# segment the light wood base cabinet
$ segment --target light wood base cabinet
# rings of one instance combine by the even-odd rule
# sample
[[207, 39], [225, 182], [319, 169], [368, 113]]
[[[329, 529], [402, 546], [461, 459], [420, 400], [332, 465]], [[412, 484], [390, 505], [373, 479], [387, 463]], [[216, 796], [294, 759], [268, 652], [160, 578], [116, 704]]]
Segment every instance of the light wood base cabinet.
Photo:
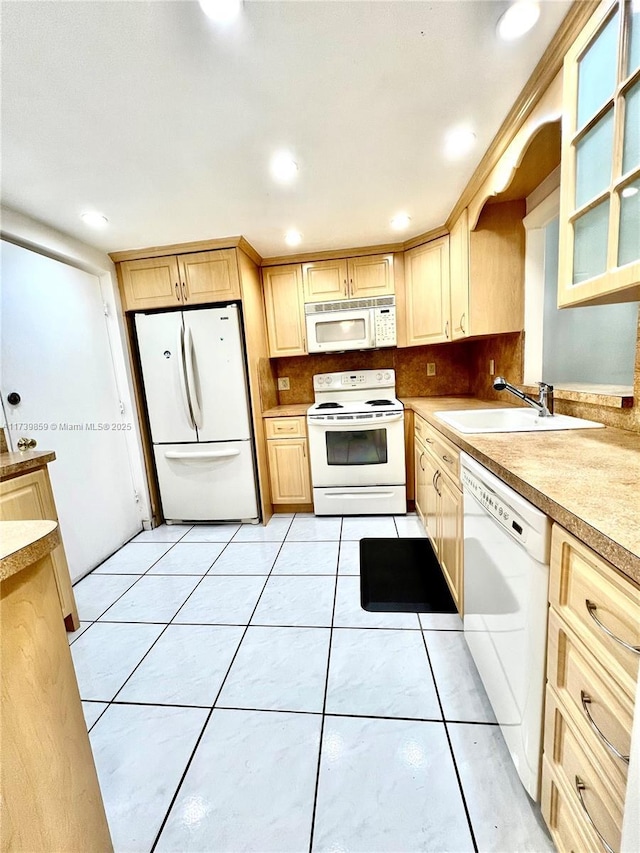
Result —
[[[56, 508], [47, 468], [45, 467], [0, 482], [0, 516], [3, 521], [44, 520], [58, 521]], [[63, 542], [51, 554], [60, 608], [68, 631], [76, 630], [80, 625]]]
[[416, 510], [429, 536], [459, 612], [463, 614], [463, 496], [459, 478], [459, 451], [443, 436], [435, 430], [419, 415], [415, 415], [415, 493]]
[[2, 618], [1, 651], [1, 707], [2, 729], [0, 773], [2, 796], [0, 803], [1, 850], [13, 853], [54, 853], [110, 853], [112, 846], [67, 638], [59, 618], [59, 605], [52, 561], [49, 555], [2, 581], [0, 603]]
[[560, 851], [586, 851], [619, 850], [626, 789], [628, 764], [638, 668], [640, 654], [633, 649], [640, 646], [640, 589], [556, 523], [552, 531], [551, 563], [549, 597], [550, 604], [542, 782], [542, 812]]
[[267, 447], [269, 463], [272, 498], [273, 504], [311, 504], [313, 499], [311, 485], [305, 417], [266, 418]]

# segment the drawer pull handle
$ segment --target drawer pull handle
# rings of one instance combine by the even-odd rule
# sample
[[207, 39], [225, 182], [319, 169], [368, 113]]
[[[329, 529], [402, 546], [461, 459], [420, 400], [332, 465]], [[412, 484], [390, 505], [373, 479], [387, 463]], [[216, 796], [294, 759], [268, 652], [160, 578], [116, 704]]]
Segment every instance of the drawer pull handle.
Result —
[[585, 600], [586, 607], [591, 617], [601, 630], [619, 644], [628, 650], [636, 654], [640, 655], [640, 647], [630, 645], [615, 634], [598, 619], [596, 615], [597, 606], [588, 600]]
[[424, 452], [423, 451], [420, 455], [419, 460], [420, 467], [423, 472], [425, 471], [425, 470], [422, 464], [422, 460], [424, 456]]
[[591, 715], [588, 707], [592, 701], [590, 696], [581, 689], [581, 700], [584, 712], [592, 729], [598, 736], [609, 750], [617, 757], [629, 765], [630, 756], [626, 756], [619, 752], [617, 748], [613, 745], [603, 733], [598, 726]]
[[442, 459], [449, 464], [453, 464], [455, 460], [446, 454], [443, 454]]
[[427, 437], [424, 438], [424, 439], [426, 443], [430, 444], [434, 444], [434, 440]]
[[575, 786], [581, 806], [588, 820], [603, 846], [609, 853], [616, 853], [613, 849], [606, 841], [598, 829], [586, 806], [583, 797], [583, 791], [585, 791], [587, 787], [577, 774], [575, 777]]

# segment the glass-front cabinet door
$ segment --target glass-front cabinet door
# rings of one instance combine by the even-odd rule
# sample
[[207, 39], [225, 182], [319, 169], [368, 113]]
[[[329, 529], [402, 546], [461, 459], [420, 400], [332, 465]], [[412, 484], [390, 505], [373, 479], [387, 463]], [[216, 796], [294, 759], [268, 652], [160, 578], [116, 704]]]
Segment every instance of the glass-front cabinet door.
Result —
[[604, 0], [566, 56], [564, 61], [560, 231], [560, 259], [558, 301], [560, 307], [601, 302], [633, 301], [640, 298], [640, 0]]

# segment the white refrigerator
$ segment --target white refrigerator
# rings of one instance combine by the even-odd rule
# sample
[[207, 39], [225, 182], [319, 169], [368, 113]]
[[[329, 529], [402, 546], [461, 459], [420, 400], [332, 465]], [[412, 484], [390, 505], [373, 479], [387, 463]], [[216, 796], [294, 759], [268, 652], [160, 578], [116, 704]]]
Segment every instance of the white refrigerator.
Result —
[[148, 414], [163, 511], [166, 521], [207, 521], [256, 520], [258, 516], [255, 472], [249, 412], [249, 401], [239, 312], [236, 304], [222, 307], [151, 314], [136, 314], [135, 320]]

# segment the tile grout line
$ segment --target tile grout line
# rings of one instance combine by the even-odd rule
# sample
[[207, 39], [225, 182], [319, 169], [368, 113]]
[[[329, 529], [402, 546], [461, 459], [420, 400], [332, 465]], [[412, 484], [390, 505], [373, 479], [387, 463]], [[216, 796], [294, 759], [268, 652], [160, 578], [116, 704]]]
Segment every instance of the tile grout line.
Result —
[[318, 756], [316, 777], [313, 801], [313, 806], [309, 842], [309, 853], [312, 851], [315, 828], [315, 824], [317, 809], [317, 803], [321, 766], [324, 730], [326, 715], [326, 708], [330, 669], [331, 653], [337, 597], [339, 570], [340, 554], [342, 547], [342, 533], [344, 521], [343, 517], [340, 518], [340, 534], [338, 540], [338, 551], [335, 578], [334, 597], [329, 638], [329, 642], [327, 664], [320, 731], [319, 735]]
[[[142, 622], [144, 623], [139, 623], [134, 621], [114, 622], [110, 622], [107, 620], [103, 620], [100, 624], [162, 624], [164, 627], [149, 648], [138, 662], [134, 668], [116, 691], [116, 692], [109, 702], [113, 702], [118, 696], [144, 661], [167, 631], [172, 622], [175, 617], [202, 582], [202, 581], [207, 575], [205, 574], [196, 585], [179, 607], [173, 617], [168, 622], [152, 623]], [[124, 594], [123, 595], [135, 586], [135, 582]], [[222, 555], [228, 544], [228, 542], [221, 552]], [[146, 573], [139, 578], [146, 577]], [[165, 553], [169, 553], [170, 549]], [[113, 602], [112, 606], [117, 602]], [[116, 601], [120, 600], [121, 596]], [[177, 542], [173, 544], [178, 544]], [[220, 555], [218, 555], [217, 560]]]
[[461, 796], [463, 806], [467, 821], [472, 842], [475, 853], [479, 853], [476, 839], [459, 771], [448, 728], [448, 722], [446, 719], [434, 670], [432, 665], [428, 648], [424, 634], [421, 632], [426, 655], [434, 685], [437, 700], [439, 705], [446, 738], [448, 744], [456, 778]]
[[[250, 615], [234, 654], [230, 662], [225, 675], [221, 683], [212, 706], [204, 722], [203, 726], [184, 769], [176, 789], [150, 849], [150, 853], [154, 852], [185, 780], [197, 751], [216, 707], [217, 703], [249, 628], [250, 623], [262, 597], [272, 571], [284, 544], [287, 534], [285, 534], [277, 553], [269, 573], [266, 577], [262, 590]], [[287, 529], [288, 534], [291, 525]], [[295, 514], [290, 522], [295, 518]]]

